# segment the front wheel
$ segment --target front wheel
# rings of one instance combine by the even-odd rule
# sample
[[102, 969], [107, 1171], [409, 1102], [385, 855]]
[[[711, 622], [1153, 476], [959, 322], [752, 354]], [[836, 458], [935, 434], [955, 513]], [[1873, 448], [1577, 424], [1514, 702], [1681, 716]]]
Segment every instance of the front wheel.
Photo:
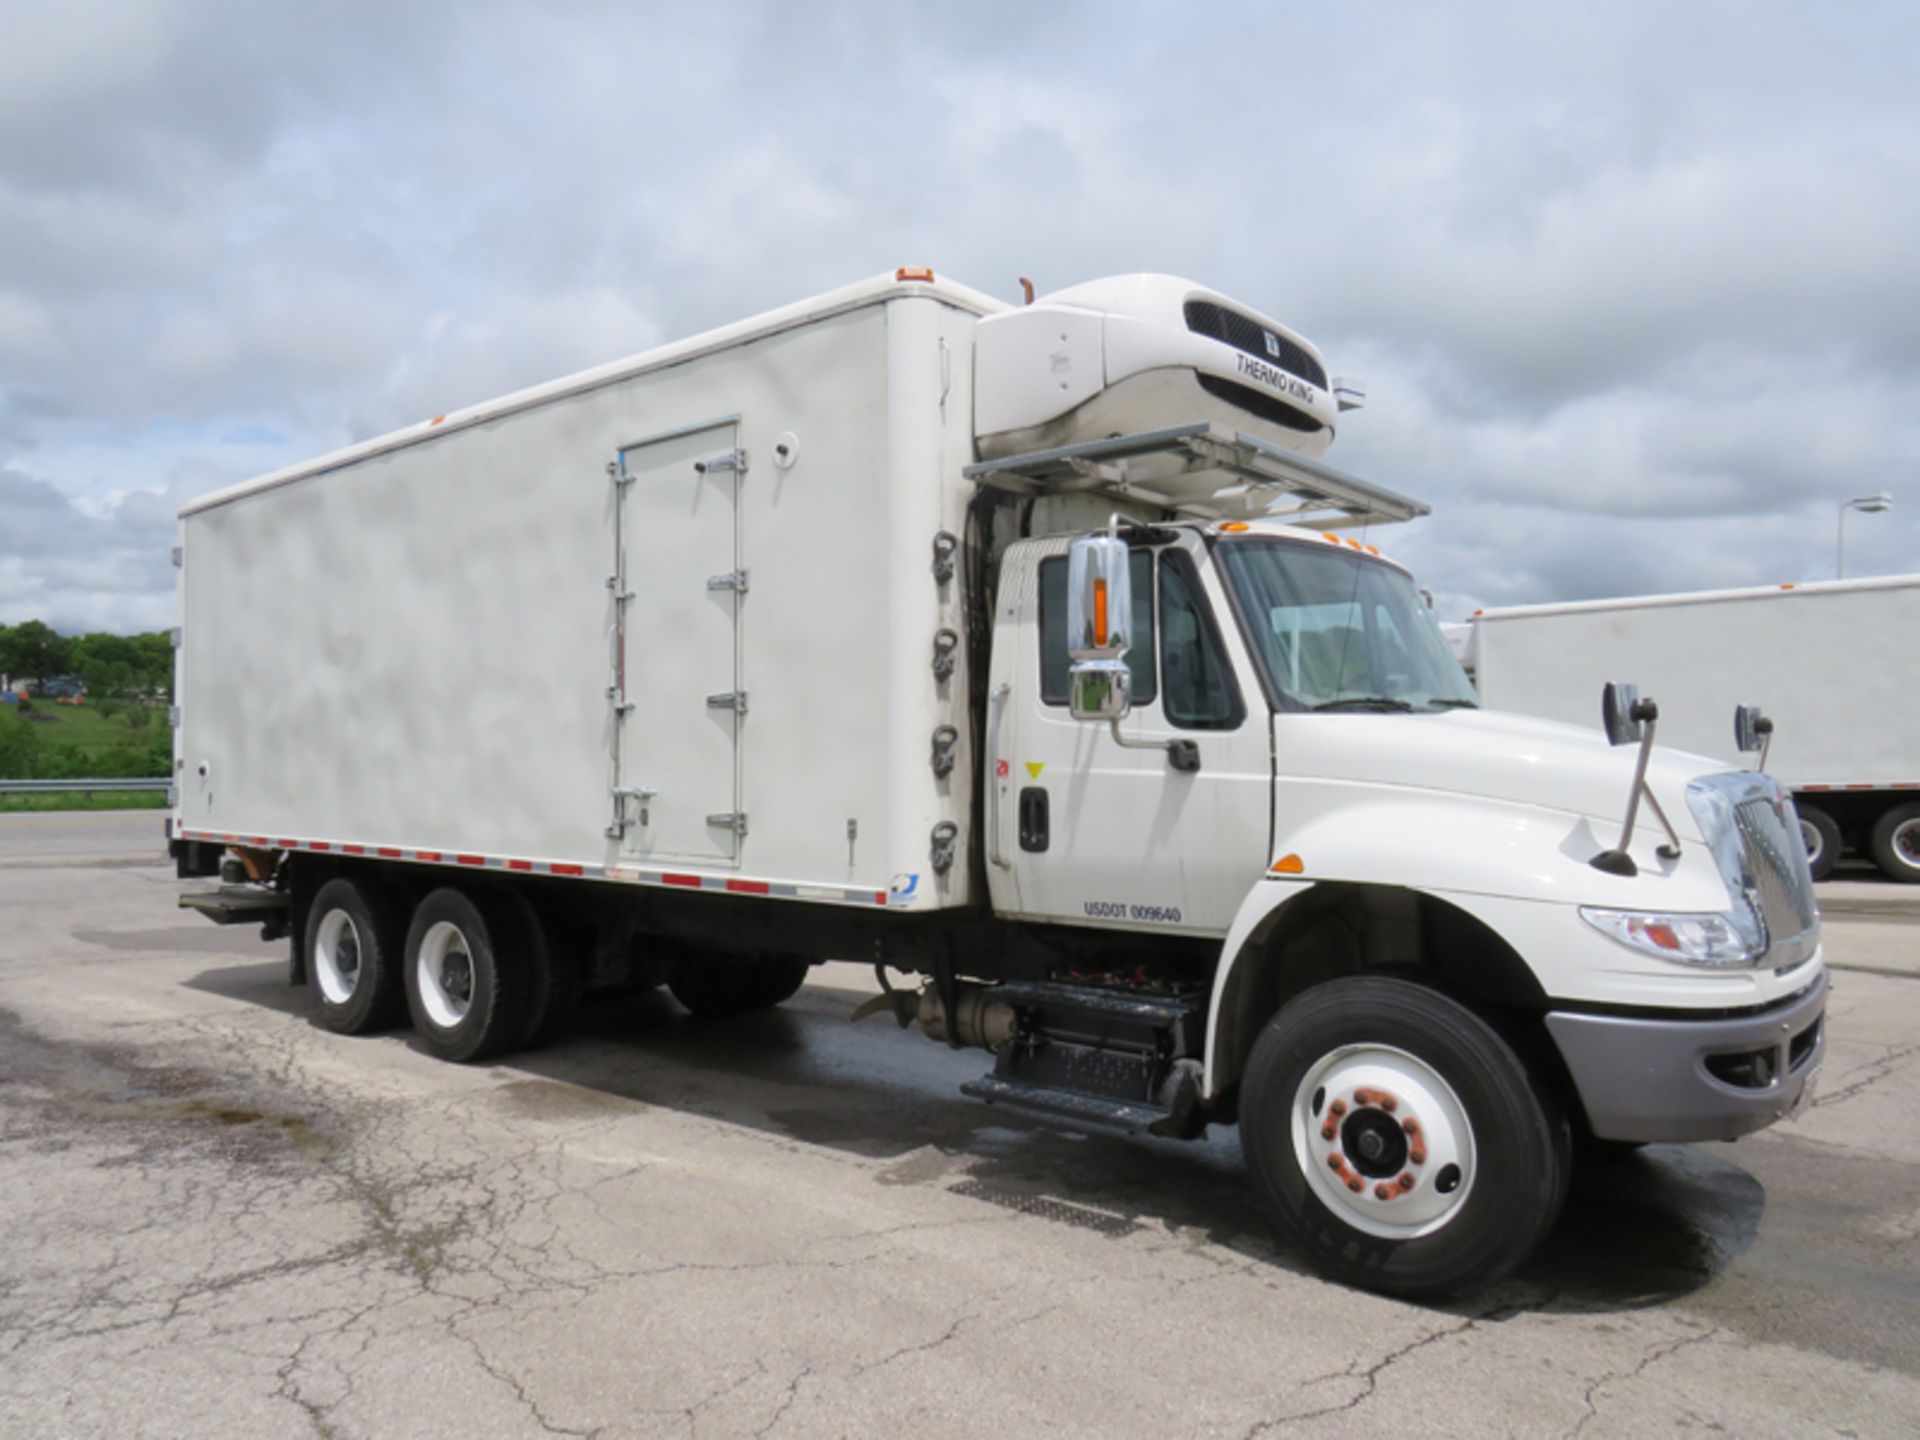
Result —
[[1429, 1297], [1459, 1295], [1489, 1286], [1523, 1262], [1550, 1230], [1565, 1192], [1569, 1152], [1565, 1124], [1513, 1050], [1482, 1018], [1447, 997], [1405, 980], [1369, 976], [1335, 980], [1302, 993], [1267, 1023], [1248, 1062], [1241, 1110], [1243, 1142], [1256, 1186], [1282, 1238], [1333, 1279], [1390, 1295]]

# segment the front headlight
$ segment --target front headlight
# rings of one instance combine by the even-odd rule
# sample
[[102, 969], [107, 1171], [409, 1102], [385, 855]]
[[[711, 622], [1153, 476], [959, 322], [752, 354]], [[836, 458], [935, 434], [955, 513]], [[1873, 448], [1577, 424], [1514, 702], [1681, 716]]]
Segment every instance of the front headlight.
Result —
[[1732, 916], [1719, 914], [1633, 912], [1581, 906], [1581, 917], [1601, 932], [1635, 950], [1669, 961], [1705, 967], [1733, 967], [1750, 965], [1764, 949], [1742, 934]]

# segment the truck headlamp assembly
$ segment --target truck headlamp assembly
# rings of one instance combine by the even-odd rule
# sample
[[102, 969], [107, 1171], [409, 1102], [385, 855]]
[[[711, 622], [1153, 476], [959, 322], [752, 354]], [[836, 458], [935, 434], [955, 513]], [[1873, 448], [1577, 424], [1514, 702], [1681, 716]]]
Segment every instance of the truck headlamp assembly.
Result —
[[1596, 929], [1632, 949], [1672, 962], [1707, 967], [1734, 967], [1750, 965], [1764, 949], [1742, 933], [1733, 916], [1721, 914], [1634, 912], [1581, 906], [1581, 917]]

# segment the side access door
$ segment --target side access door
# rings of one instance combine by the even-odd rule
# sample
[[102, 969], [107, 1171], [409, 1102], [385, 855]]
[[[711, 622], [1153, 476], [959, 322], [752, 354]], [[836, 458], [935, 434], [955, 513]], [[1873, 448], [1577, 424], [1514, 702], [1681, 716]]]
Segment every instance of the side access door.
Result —
[[[996, 911], [1062, 923], [1222, 936], [1269, 858], [1272, 779], [1266, 710], [1197, 535], [1131, 552], [1135, 642], [1127, 658], [1133, 679], [1133, 709], [1120, 728], [1125, 738], [1156, 748], [1123, 748], [1106, 725], [1074, 720], [1068, 707], [1066, 626], [1067, 538], [1030, 542], [1009, 549], [1003, 573], [991, 669], [986, 819], [989, 881]], [[1163, 744], [1188, 741], [1199, 769], [1176, 769]]]
[[739, 731], [746, 714], [738, 625], [742, 593], [738, 493], [745, 461], [737, 448], [737, 426], [730, 421], [641, 441], [619, 451], [626, 600], [616, 639], [616, 690], [623, 689], [626, 708], [616, 719], [619, 784], [630, 789], [620, 843], [625, 858], [737, 865], [745, 826], [740, 810]]

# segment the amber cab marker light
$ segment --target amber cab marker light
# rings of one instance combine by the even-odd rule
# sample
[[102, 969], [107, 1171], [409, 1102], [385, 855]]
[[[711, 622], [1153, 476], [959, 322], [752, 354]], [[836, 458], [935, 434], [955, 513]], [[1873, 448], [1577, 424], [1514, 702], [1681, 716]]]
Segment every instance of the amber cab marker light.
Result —
[[1271, 873], [1279, 874], [1296, 875], [1304, 872], [1304, 863], [1299, 855], [1290, 853], [1274, 861], [1270, 868]]
[[1246, 522], [1228, 521], [1220, 524], [1219, 528], [1222, 532], [1231, 533], [1239, 533], [1248, 531], [1251, 527]]
[[901, 267], [896, 270], [896, 281], [907, 281], [930, 282], [934, 281], [935, 277], [933, 269], [925, 267]]

